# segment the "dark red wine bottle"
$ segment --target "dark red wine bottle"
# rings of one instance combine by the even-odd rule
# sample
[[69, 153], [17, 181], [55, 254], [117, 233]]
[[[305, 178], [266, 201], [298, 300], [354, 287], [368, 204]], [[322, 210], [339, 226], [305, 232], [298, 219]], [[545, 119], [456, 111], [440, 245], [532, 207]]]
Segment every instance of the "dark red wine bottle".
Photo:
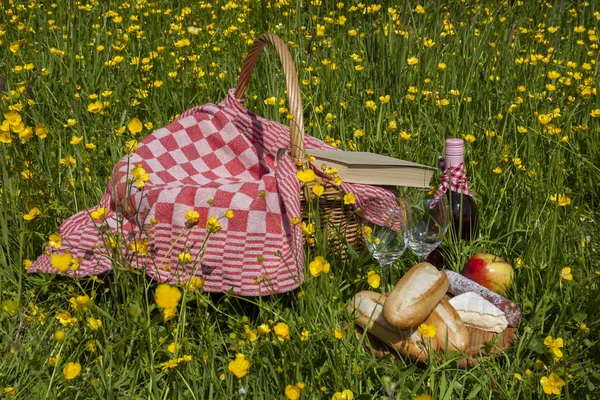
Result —
[[[468, 241], [475, 237], [478, 226], [478, 211], [474, 200], [467, 186], [467, 181], [464, 166], [464, 141], [461, 139], [447, 139], [445, 152], [444, 169], [451, 171], [450, 175], [449, 190], [446, 192], [452, 212], [452, 228], [457, 238]], [[451, 177], [457, 175], [456, 171], [457, 167], [461, 169], [458, 179]], [[460, 168], [462, 163], [464, 168]]]
[[[451, 210], [451, 216], [452, 222], [449, 234], [459, 240], [464, 240], [469, 241], [476, 236], [478, 225], [478, 211], [474, 200], [468, 188], [467, 183], [464, 166], [464, 141], [461, 139], [448, 139], [446, 142], [445, 157], [441, 166], [443, 173], [447, 176], [448, 189], [446, 192]], [[443, 245], [438, 247], [428, 255], [427, 260], [430, 263], [439, 268], [446, 267], [447, 262], [448, 250]]]

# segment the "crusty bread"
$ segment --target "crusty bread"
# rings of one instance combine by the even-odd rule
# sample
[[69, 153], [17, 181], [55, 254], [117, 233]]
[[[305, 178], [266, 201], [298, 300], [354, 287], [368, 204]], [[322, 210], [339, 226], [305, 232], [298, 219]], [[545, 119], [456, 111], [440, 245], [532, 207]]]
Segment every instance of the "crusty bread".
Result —
[[429, 359], [428, 348], [434, 347], [434, 341], [427, 339], [423, 340], [417, 329], [401, 332], [389, 325], [383, 317], [383, 305], [387, 299], [386, 296], [379, 293], [367, 291], [363, 291], [356, 294], [353, 299], [348, 302], [347, 311], [354, 316], [356, 324], [375, 336], [384, 343], [395, 348], [402, 355], [407, 356], [416, 361], [426, 362]]
[[424, 262], [414, 266], [402, 277], [393, 290], [388, 296], [383, 308], [383, 315], [388, 324], [399, 330], [407, 330], [416, 328], [428, 317], [438, 304], [445, 294], [448, 288], [448, 280], [446, 275], [431, 264]]
[[433, 324], [436, 328], [436, 337], [435, 349], [439, 351], [443, 351], [447, 350], [463, 352], [468, 348], [470, 340], [469, 332], [458, 313], [445, 297], [443, 298], [425, 321], [426, 324]]

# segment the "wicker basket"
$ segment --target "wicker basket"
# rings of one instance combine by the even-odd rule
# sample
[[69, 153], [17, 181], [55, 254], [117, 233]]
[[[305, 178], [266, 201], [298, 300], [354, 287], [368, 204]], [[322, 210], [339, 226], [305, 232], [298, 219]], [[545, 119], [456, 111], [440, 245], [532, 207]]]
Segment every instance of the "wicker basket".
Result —
[[[251, 77], [254, 66], [265, 46], [270, 46], [274, 47], [282, 65], [286, 84], [288, 105], [293, 118], [289, 120], [290, 128], [290, 150], [292, 158], [300, 168], [304, 169], [309, 167], [305, 152], [304, 137], [303, 108], [297, 74], [293, 60], [287, 46], [277, 35], [270, 33], [264, 33], [257, 38], [250, 49], [242, 67], [236, 86], [236, 99], [242, 103], [245, 101], [245, 92]], [[360, 231], [360, 220], [357, 216], [352, 206], [344, 205], [341, 190], [328, 184], [318, 200], [319, 220], [323, 232], [328, 232], [328, 243], [346, 250], [349, 245], [355, 248], [359, 247], [362, 242]], [[304, 212], [308, 209], [307, 199], [311, 199], [310, 192], [312, 184], [305, 185], [301, 194], [301, 205]], [[342, 251], [343, 256], [347, 251]]]

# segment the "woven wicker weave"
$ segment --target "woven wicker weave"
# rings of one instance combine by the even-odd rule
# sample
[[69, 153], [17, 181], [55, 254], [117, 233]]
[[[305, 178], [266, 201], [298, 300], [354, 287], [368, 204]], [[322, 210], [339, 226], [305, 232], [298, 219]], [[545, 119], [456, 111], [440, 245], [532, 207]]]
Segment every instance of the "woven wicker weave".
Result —
[[[293, 60], [287, 46], [276, 34], [266, 33], [258, 37], [250, 49], [242, 67], [236, 86], [236, 98], [243, 103], [245, 99], [245, 93], [251, 77], [253, 69], [263, 49], [267, 46], [273, 46], [281, 62], [286, 83], [288, 106], [293, 118], [289, 120], [290, 128], [290, 151], [292, 159], [302, 168], [308, 168], [308, 163], [305, 152], [304, 138], [303, 108], [297, 74]], [[341, 246], [344, 250], [348, 244], [357, 248], [361, 243], [360, 222], [352, 206], [344, 205], [340, 190], [332, 185], [327, 185], [324, 192], [318, 200], [319, 216], [321, 228], [327, 228], [329, 243], [335, 246]], [[304, 211], [308, 209], [307, 199], [311, 199], [310, 192], [311, 185], [304, 185], [304, 189], [301, 195], [301, 204]]]

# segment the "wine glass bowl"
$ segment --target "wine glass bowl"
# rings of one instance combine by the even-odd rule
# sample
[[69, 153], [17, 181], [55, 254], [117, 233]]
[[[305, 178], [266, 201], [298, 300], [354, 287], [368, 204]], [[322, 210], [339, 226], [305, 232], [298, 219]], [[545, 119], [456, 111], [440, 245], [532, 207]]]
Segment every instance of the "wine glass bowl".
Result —
[[413, 222], [408, 232], [408, 245], [418, 256], [419, 262], [423, 262], [429, 254], [440, 245], [448, 229], [450, 221], [450, 210], [447, 197], [443, 196], [435, 199], [426, 191], [415, 191], [411, 199], [411, 205]]
[[400, 257], [407, 248], [409, 236], [408, 235], [412, 219], [410, 209], [409, 203], [399, 198], [396, 203], [389, 205], [382, 212], [376, 221], [363, 221], [362, 232], [365, 243], [372, 255], [378, 262], [381, 268], [381, 280], [382, 292], [386, 290], [388, 270], [394, 261]]

